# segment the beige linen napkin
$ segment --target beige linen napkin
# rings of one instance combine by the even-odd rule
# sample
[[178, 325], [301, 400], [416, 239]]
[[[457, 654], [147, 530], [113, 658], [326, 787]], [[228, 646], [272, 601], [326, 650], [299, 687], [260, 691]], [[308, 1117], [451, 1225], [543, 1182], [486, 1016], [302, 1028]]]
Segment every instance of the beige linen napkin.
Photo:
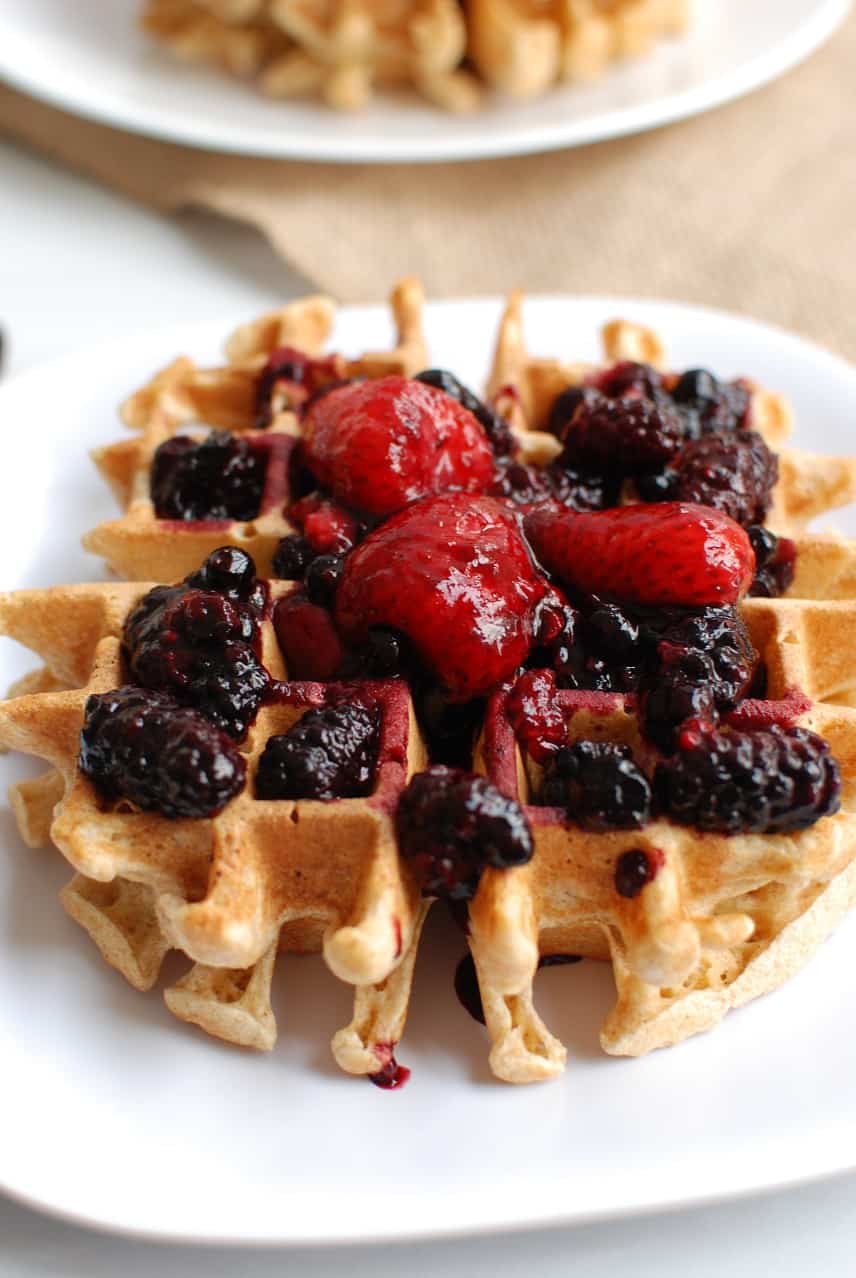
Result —
[[498, 292], [517, 285], [529, 291], [573, 291], [673, 297], [738, 310], [793, 328], [854, 358], [856, 347], [856, 13], [824, 49], [783, 79], [729, 106], [649, 134], [559, 153], [465, 164], [358, 167], [293, 163], [215, 154], [149, 140], [75, 118], [0, 87], [0, 129], [142, 201], [168, 211], [195, 204], [256, 224], [297, 270], [342, 300], [378, 299], [395, 276], [417, 272], [433, 296]]

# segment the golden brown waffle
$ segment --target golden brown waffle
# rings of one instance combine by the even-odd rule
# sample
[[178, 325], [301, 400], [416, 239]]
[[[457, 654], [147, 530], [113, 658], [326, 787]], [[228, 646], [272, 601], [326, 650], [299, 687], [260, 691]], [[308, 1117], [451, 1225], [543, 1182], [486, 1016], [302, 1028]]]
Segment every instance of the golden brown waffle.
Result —
[[[377, 1019], [363, 1011], [376, 983], [390, 984], [396, 968], [410, 963], [423, 912], [418, 891], [397, 853], [391, 821], [399, 790], [426, 759], [404, 683], [363, 682], [358, 690], [361, 701], [381, 707], [383, 724], [376, 786], [370, 798], [316, 801], [257, 800], [252, 793], [256, 761], [269, 737], [286, 730], [310, 707], [349, 693], [335, 685], [293, 684], [289, 703], [262, 709], [242, 748], [248, 762], [247, 788], [213, 819], [171, 820], [156, 813], [135, 811], [127, 803], [105, 804], [77, 767], [78, 741], [87, 695], [117, 687], [124, 681], [119, 637], [126, 614], [151, 586], [138, 583], [65, 587], [0, 596], [0, 629], [34, 650], [44, 660], [55, 689], [18, 694], [0, 707], [0, 742], [48, 760], [53, 769], [39, 780], [14, 787], [13, 806], [26, 842], [44, 843], [46, 832], [78, 873], [63, 895], [64, 906], [92, 935], [107, 960], [140, 989], [152, 986], [166, 950], [178, 946], [198, 964], [166, 997], [177, 1014], [225, 1037], [261, 1047], [273, 1031], [269, 1010], [250, 1034], [247, 1008], [267, 994], [276, 946], [299, 953], [321, 950], [333, 973], [358, 987], [356, 1023], [371, 1029]], [[262, 659], [274, 678], [286, 675], [270, 620], [262, 624]], [[361, 1039], [350, 1050], [363, 1053], [363, 1073], [380, 1068], [372, 1044]], [[294, 587], [272, 582], [274, 601]], [[257, 966], [256, 973], [229, 971]]]
[[688, 22], [687, 0], [568, 0], [563, 4], [541, 4], [535, 0], [469, 0], [469, 51], [477, 71], [489, 85], [520, 98], [539, 95], [561, 81], [585, 81], [598, 78], [612, 62], [647, 55], [661, 37], [682, 33]]
[[[405, 777], [399, 764], [389, 764], [372, 800], [261, 802], [242, 794], [214, 821], [174, 821], [153, 814], [106, 810], [75, 766], [85, 696], [121, 682], [116, 637], [124, 616], [146, 587], [135, 584], [26, 591], [0, 598], [0, 629], [37, 650], [58, 682], [86, 685], [71, 692], [28, 692], [0, 706], [0, 742], [48, 759], [53, 771], [14, 789], [14, 809], [28, 843], [54, 841], [78, 872], [61, 896], [66, 909], [93, 937], [107, 960], [140, 990], [152, 987], [167, 949], [176, 945], [198, 961], [164, 997], [174, 1014], [246, 1047], [270, 1048], [276, 1038], [269, 989], [277, 949], [323, 952], [334, 973], [357, 986], [354, 1023], [334, 1038], [336, 1060], [351, 1073], [373, 1073], [403, 1031], [418, 936], [425, 912], [395, 851], [388, 810]], [[804, 832], [783, 836], [704, 836], [661, 820], [636, 831], [596, 836], [545, 818], [544, 809], [529, 808], [537, 854], [522, 870], [486, 871], [470, 912], [471, 939], [492, 1046], [491, 1066], [500, 1077], [518, 1082], [550, 1077], [562, 1069], [565, 1051], [538, 1019], [531, 996], [539, 955], [572, 953], [612, 961], [619, 996], [601, 1037], [606, 1051], [636, 1055], [710, 1027], [729, 1009], [787, 980], [836, 925], [856, 895], [856, 712], [848, 707], [856, 689], [856, 602], [745, 600], [742, 612], [768, 670], [770, 698], [783, 699], [797, 687], [814, 703], [793, 720], [829, 739], [845, 780], [842, 811]], [[503, 791], [525, 802], [538, 790], [540, 768], [518, 748], [499, 693], [489, 710], [476, 763]], [[615, 694], [560, 693], [572, 741], [584, 737], [628, 743], [643, 763], [652, 753], [640, 735], [632, 703]], [[658, 849], [665, 863], [638, 900], [625, 901], [614, 892], [614, 865], [623, 851]], [[256, 759], [268, 735], [287, 727], [299, 711], [281, 707], [263, 710], [245, 749]], [[422, 747], [410, 721], [407, 774], [424, 766]], [[276, 647], [267, 632], [263, 657], [274, 673], [282, 673]], [[63, 643], [67, 625], [80, 637], [74, 653]], [[285, 856], [301, 882], [281, 872]], [[322, 690], [311, 684], [307, 700], [318, 702]]]
[[238, 0], [147, 0], [142, 13], [142, 27], [181, 60], [211, 65], [242, 78], [253, 78], [262, 92], [277, 99], [319, 93], [329, 105], [342, 110], [357, 110], [367, 103], [375, 87], [409, 85], [439, 107], [458, 113], [478, 107], [484, 85], [521, 98], [542, 93], [561, 81], [597, 79], [613, 61], [646, 55], [660, 37], [682, 33], [688, 22], [688, 0], [567, 0], [563, 5], [525, 0], [471, 0], [463, 7], [454, 0]]
[[[717, 1023], [727, 1010], [778, 986], [803, 964], [856, 900], [856, 773], [856, 701], [856, 642], [849, 636], [856, 617], [856, 542], [803, 532], [808, 520], [856, 497], [856, 463], [850, 458], [825, 458], [780, 448], [793, 426], [787, 404], [779, 395], [753, 387], [752, 423], [780, 454], [780, 474], [770, 526], [795, 538], [798, 547], [796, 576], [785, 600], [745, 599], [740, 609], [768, 671], [770, 699], [785, 698], [797, 688], [815, 704], [791, 720], [826, 737], [841, 764], [845, 783], [841, 812], [804, 832], [786, 836], [705, 836], [664, 821], [649, 823], [642, 831], [595, 835], [552, 821], [531, 808], [537, 853], [528, 866], [505, 872], [487, 871], [470, 911], [471, 943], [490, 1037], [492, 1069], [512, 1082], [550, 1077], [564, 1068], [565, 1050], [541, 1022], [533, 1006], [532, 986], [540, 954], [578, 954], [612, 961], [618, 997], [600, 1038], [606, 1052], [633, 1055], [676, 1042]], [[501, 322], [488, 390], [513, 414], [518, 430], [542, 428], [556, 395], [594, 371], [589, 365], [529, 356], [523, 332], [520, 295], [512, 296]], [[638, 760], [650, 760], [652, 752], [641, 735], [631, 698], [568, 692], [561, 695], [571, 741], [585, 737], [630, 744]], [[478, 752], [479, 767], [507, 793], [525, 801], [539, 789], [540, 769], [518, 746], [500, 695], [487, 717]], [[630, 359], [663, 368], [666, 354], [655, 332], [618, 320], [602, 332], [607, 364]], [[637, 900], [624, 900], [615, 893], [614, 866], [622, 851], [641, 849], [663, 853], [664, 864]]]
[[[779, 481], [773, 493], [773, 506], [765, 522], [775, 533], [792, 537], [803, 535], [808, 523], [828, 510], [848, 504], [856, 497], [856, 459], [813, 454], [784, 446], [794, 426], [788, 403], [777, 393], [753, 384], [751, 414], [753, 428], [759, 432], [779, 457]], [[536, 357], [529, 353], [524, 334], [521, 293], [511, 295], [501, 320], [487, 391], [496, 399], [521, 435], [535, 430], [540, 440], [555, 397], [569, 386], [582, 384], [597, 366], [550, 357]], [[659, 338], [652, 330], [618, 319], [604, 326], [602, 337], [606, 365], [626, 360], [650, 364], [663, 371], [667, 355]], [[808, 598], [840, 597], [843, 585], [836, 565], [835, 538], [815, 537], [802, 549], [810, 555], [810, 563], [797, 560], [799, 577], [793, 592]], [[825, 593], [837, 576], [834, 596]]]
[[242, 77], [252, 77], [263, 94], [280, 99], [316, 93], [335, 109], [353, 111], [365, 106], [375, 87], [409, 85], [442, 109], [459, 112], [473, 109], [480, 102], [477, 79], [461, 67], [466, 49], [467, 32], [464, 14], [455, 0], [263, 0], [234, 5], [214, 0], [148, 0], [142, 15], [142, 27], [183, 60], [209, 64]]
[[[807, 830], [787, 835], [706, 835], [659, 819], [639, 830], [593, 835], [529, 807], [537, 853], [527, 867], [505, 871], [486, 871], [470, 910], [470, 939], [491, 1043], [491, 1067], [499, 1076], [513, 1082], [535, 1081], [562, 1072], [566, 1051], [543, 1024], [534, 1008], [532, 987], [540, 955], [573, 954], [612, 961], [618, 999], [600, 1034], [604, 1051], [636, 1056], [712, 1027], [730, 1009], [782, 984], [803, 964], [856, 901], [856, 711], [838, 701], [851, 701], [856, 683], [856, 641], [849, 637], [856, 619], [856, 603], [747, 599], [741, 610], [769, 672], [769, 697], [779, 700], [799, 687], [815, 703], [798, 715], [785, 703], [785, 720], [810, 728], [828, 740], [841, 766], [844, 783], [841, 810]], [[616, 694], [560, 693], [570, 741], [587, 738], [631, 745], [638, 761], [653, 763], [652, 751], [641, 736], [632, 701]], [[540, 768], [518, 747], [500, 695], [489, 712], [479, 751], [479, 767], [506, 793], [525, 802], [539, 790]], [[623, 852], [639, 849], [662, 859], [656, 876], [634, 900], [622, 898], [615, 888], [615, 864]]]
[[[272, 557], [280, 538], [295, 530], [283, 512], [288, 500], [288, 459], [300, 426], [284, 399], [274, 399], [275, 412], [270, 428], [255, 432], [257, 378], [271, 352], [286, 345], [313, 357], [322, 357], [335, 321], [335, 307], [327, 297], [311, 297], [290, 304], [237, 329], [226, 342], [226, 366], [201, 370], [186, 356], [173, 361], [124, 402], [121, 413], [127, 425], [139, 432], [134, 438], [94, 450], [94, 460], [125, 512], [120, 518], [100, 524], [83, 538], [85, 548], [103, 557], [120, 576], [129, 580], [171, 581], [193, 570], [211, 551], [226, 543], [238, 545], [251, 554], [261, 575], [270, 574]], [[188, 522], [157, 519], [150, 495], [150, 468], [157, 447], [176, 432], [191, 433], [197, 425], [244, 433], [269, 453], [265, 488], [258, 517], [246, 522], [215, 520]], [[424, 295], [418, 280], [404, 279], [393, 290], [389, 300], [397, 334], [395, 346], [388, 352], [371, 352], [349, 359], [337, 354], [328, 356], [330, 380], [359, 376], [412, 375], [428, 364], [422, 322]]]
[[[405, 686], [363, 684], [361, 691], [398, 699], [390, 721], [405, 726], [398, 751], [386, 744], [375, 794], [368, 800], [258, 802], [243, 792], [214, 820], [177, 821], [102, 803], [77, 769], [77, 741], [86, 695], [122, 683], [118, 636], [128, 610], [149, 587], [137, 583], [27, 591], [0, 598], [0, 629], [39, 653], [46, 668], [21, 683], [0, 710], [0, 744], [45, 757], [52, 771], [14, 788], [12, 800], [23, 838], [34, 846], [51, 836], [78, 873], [62, 894], [65, 908], [93, 937], [107, 960], [140, 989], [152, 987], [167, 949], [178, 945], [196, 963], [164, 997], [176, 1015], [228, 1040], [265, 1050], [276, 1038], [269, 992], [277, 948], [300, 953], [321, 949], [334, 972], [357, 987], [353, 1022], [333, 1039], [335, 1058], [350, 1073], [371, 1073], [384, 1063], [403, 1030], [419, 933], [426, 908], [396, 850], [390, 816], [404, 779], [425, 764]], [[781, 984], [807, 959], [856, 898], [856, 638], [856, 544], [798, 532], [798, 573], [786, 599], [745, 601], [740, 608], [768, 671], [769, 693], [784, 719], [810, 727], [829, 740], [844, 779], [841, 811], [799, 834], [707, 836], [660, 819], [639, 831], [594, 835], [557, 821], [551, 810], [528, 806], [537, 854], [525, 868], [485, 872], [470, 911], [470, 936], [491, 1043], [491, 1066], [500, 1077], [520, 1083], [560, 1073], [565, 1053], [533, 1009], [532, 986], [540, 956], [572, 953], [612, 961], [618, 996], [601, 1036], [607, 1052], [636, 1055], [713, 1026], [727, 1010]], [[542, 425], [555, 393], [585, 376], [585, 367], [529, 358], [520, 331], [519, 304], [514, 300], [503, 323], [492, 386], [516, 412], [521, 435]], [[489, 707], [475, 762], [503, 791], [528, 804], [539, 788], [540, 770], [517, 744], [501, 692]], [[585, 737], [631, 743], [640, 762], [651, 761], [631, 700], [615, 694], [560, 693], [571, 741]], [[803, 480], [801, 505], [777, 493], [788, 531], [853, 491], [853, 463], [834, 459], [802, 468], [797, 456], [792, 472]], [[618, 896], [613, 882], [617, 856], [640, 847], [662, 858], [657, 875], [634, 900]], [[604, 334], [608, 359], [639, 358], [663, 364], [663, 349], [652, 332], [617, 322]], [[250, 774], [267, 737], [293, 723], [300, 709], [289, 705], [264, 708], [245, 745]], [[774, 445], [786, 436], [790, 416], [780, 398], [756, 389], [753, 418]], [[263, 659], [275, 678], [286, 675], [270, 623], [264, 625]], [[329, 695], [317, 685], [306, 685], [307, 705]], [[294, 587], [272, 582], [275, 597]]]

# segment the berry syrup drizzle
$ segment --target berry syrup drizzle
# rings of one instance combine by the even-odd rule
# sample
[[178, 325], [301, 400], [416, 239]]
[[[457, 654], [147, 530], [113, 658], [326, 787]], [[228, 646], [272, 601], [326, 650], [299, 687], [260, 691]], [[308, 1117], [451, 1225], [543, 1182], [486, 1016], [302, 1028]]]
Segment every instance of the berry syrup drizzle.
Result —
[[369, 1081], [375, 1086], [383, 1090], [400, 1090], [412, 1076], [409, 1068], [398, 1063], [394, 1054], [394, 1049], [398, 1045], [394, 1042], [374, 1044], [374, 1051], [382, 1065], [379, 1070], [367, 1076]]

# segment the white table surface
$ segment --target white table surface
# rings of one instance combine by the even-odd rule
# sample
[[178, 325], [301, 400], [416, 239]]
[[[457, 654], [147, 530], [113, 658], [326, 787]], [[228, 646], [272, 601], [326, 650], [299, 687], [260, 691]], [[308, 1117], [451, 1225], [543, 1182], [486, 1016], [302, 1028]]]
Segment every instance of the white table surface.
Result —
[[[848, 1177], [793, 1191], [703, 1209], [564, 1230], [432, 1244], [315, 1251], [237, 1251], [170, 1247], [98, 1235], [40, 1216], [0, 1196], [0, 1276], [18, 1276], [204, 1278], [237, 1274], [251, 1278], [288, 1274], [319, 1278], [347, 1273], [351, 1278], [420, 1278], [449, 1273], [458, 1278], [565, 1278], [572, 1271], [587, 1278], [710, 1278], [775, 1275], [779, 1278], [848, 1275], [856, 1270], [856, 1178]], [[5, 372], [13, 372], [98, 341], [177, 320], [207, 319], [217, 312], [249, 315], [307, 289], [253, 231], [199, 213], [165, 221], [5, 144], [0, 144], [0, 323], [7, 340]], [[741, 1133], [734, 1132], [734, 1157], [740, 1158]]]

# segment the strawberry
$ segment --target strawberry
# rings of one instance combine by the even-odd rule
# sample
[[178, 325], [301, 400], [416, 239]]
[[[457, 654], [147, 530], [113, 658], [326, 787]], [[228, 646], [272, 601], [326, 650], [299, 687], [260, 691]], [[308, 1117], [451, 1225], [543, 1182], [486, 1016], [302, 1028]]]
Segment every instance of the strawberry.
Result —
[[395, 375], [375, 380], [352, 383], [336, 388], [309, 404], [304, 421], [304, 461], [317, 480], [346, 506], [372, 516], [386, 516], [425, 496], [453, 490], [482, 493], [493, 478], [493, 453], [483, 428], [470, 411], [436, 387]]
[[357, 538], [357, 524], [351, 514], [316, 491], [294, 503], [289, 510], [289, 515], [302, 530], [305, 538], [317, 554], [344, 553], [351, 549]]
[[525, 532], [541, 564], [562, 581], [588, 593], [639, 604], [697, 606], [734, 603], [748, 588], [754, 575], [755, 555], [745, 531], [724, 513], [706, 507], [675, 502], [652, 505], [633, 505], [599, 512], [535, 511], [525, 519]]
[[324, 608], [311, 602], [304, 593], [296, 591], [283, 597], [276, 605], [273, 616], [275, 632], [284, 658], [289, 679], [326, 681], [334, 678], [343, 664], [346, 654], [329, 612]]
[[420, 658], [456, 700], [481, 696], [513, 674], [530, 653], [537, 621], [537, 605], [549, 590], [534, 566], [513, 516], [495, 499], [451, 494], [424, 499], [399, 513], [371, 533], [347, 558], [336, 596], [336, 620], [343, 634], [350, 640], [362, 640], [371, 626], [389, 626], [405, 634]]

